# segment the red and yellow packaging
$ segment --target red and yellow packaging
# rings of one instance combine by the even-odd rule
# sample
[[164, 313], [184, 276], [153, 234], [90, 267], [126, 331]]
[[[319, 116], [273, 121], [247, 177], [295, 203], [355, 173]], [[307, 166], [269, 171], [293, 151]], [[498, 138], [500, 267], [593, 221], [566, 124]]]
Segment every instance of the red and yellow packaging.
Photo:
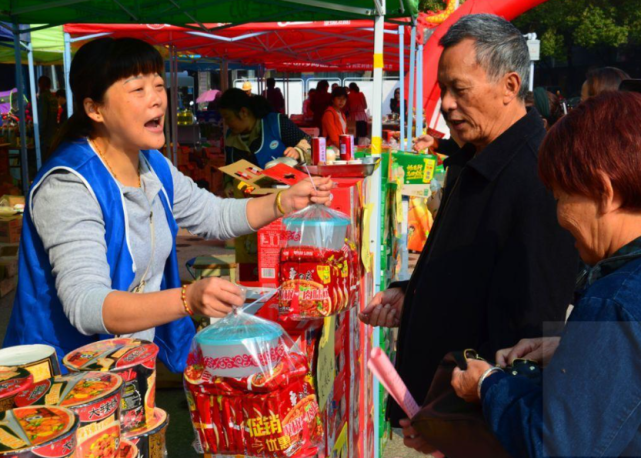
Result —
[[121, 424], [124, 432], [145, 426], [154, 420], [156, 372], [156, 359], [159, 348], [151, 342], [138, 339], [126, 338], [118, 338], [96, 342], [80, 348], [66, 355], [62, 363], [72, 372], [92, 371], [111, 372], [120, 375], [124, 381], [124, 387]]
[[33, 385], [33, 375], [27, 369], [18, 367], [0, 367], [0, 413], [13, 408], [16, 396], [28, 389]]
[[323, 432], [318, 406], [306, 357], [297, 353], [290, 353], [288, 358], [279, 363], [270, 374], [259, 373], [242, 379], [216, 378], [206, 383], [199, 383], [199, 368], [193, 366], [186, 373], [184, 383], [193, 425], [202, 452], [207, 456], [213, 454], [258, 456], [266, 458], [301, 458], [315, 455], [322, 440]]
[[123, 387], [123, 379], [116, 374], [101, 372], [86, 372], [59, 376], [36, 384], [16, 397], [16, 404], [20, 407], [43, 405], [54, 405], [68, 408], [74, 411], [78, 417], [80, 422], [78, 430], [78, 449], [77, 458], [115, 458], [121, 438], [120, 418]]
[[74, 458], [76, 453], [76, 432], [78, 425], [78, 420], [73, 411], [65, 408], [49, 406], [36, 406], [17, 408], [0, 413], [0, 456], [15, 458]]

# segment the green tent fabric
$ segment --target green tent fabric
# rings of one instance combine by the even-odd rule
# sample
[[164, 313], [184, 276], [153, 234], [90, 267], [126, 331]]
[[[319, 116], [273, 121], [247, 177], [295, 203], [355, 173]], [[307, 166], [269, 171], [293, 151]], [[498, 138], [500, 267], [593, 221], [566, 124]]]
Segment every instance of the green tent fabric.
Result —
[[[45, 23], [50, 24], [83, 23], [164, 23], [176, 25], [193, 24], [208, 22], [231, 23], [267, 22], [276, 21], [317, 21], [373, 18], [376, 12], [374, 0], [178, 0], [65, 0], [61, 1], [39, 0], [0, 0], [0, 20], [14, 23], [25, 24]], [[386, 17], [393, 18], [416, 16], [418, 9], [418, 0], [380, 0], [386, 3]]]
[[[62, 64], [62, 55], [64, 46], [62, 26], [54, 27], [35, 31], [31, 33], [31, 38], [34, 49], [34, 63], [37, 65], [53, 65]], [[15, 64], [15, 55], [12, 42], [4, 42], [9, 46], [0, 46], [0, 63], [4, 63]], [[21, 54], [23, 64], [27, 64], [27, 54], [24, 50]]]

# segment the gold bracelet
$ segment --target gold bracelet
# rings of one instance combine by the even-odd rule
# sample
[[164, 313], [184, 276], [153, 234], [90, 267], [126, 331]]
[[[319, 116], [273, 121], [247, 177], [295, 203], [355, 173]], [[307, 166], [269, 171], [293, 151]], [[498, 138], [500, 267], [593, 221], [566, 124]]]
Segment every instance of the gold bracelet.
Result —
[[183, 284], [181, 291], [181, 295], [182, 303], [186, 312], [189, 316], [193, 316], [194, 312], [193, 311], [189, 306], [186, 299], [186, 291], [188, 286], [186, 283], [184, 286]]
[[281, 197], [281, 193], [282, 195], [283, 191], [279, 191], [277, 194], [276, 201], [277, 208], [280, 213], [284, 215], [287, 213], [282, 206]]

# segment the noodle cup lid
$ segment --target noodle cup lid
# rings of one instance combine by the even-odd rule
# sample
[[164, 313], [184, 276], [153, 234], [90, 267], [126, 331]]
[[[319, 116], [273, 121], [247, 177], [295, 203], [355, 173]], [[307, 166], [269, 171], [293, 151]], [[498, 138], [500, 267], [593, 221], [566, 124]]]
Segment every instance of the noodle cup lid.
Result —
[[138, 448], [131, 442], [122, 438], [116, 458], [136, 458], [138, 455]]
[[0, 413], [0, 456], [8, 455], [53, 443], [71, 434], [75, 434], [78, 422], [74, 412], [66, 408], [50, 406], [37, 406], [33, 407], [22, 407]]
[[118, 392], [123, 384], [123, 380], [118, 374], [102, 372], [84, 372], [80, 373], [72, 373], [39, 382], [17, 396], [15, 401], [17, 406], [25, 406], [37, 404], [55, 405], [72, 408], [89, 404]]
[[20, 367], [12, 367], [0, 366], [0, 399], [8, 398], [17, 394], [21, 393], [30, 388], [33, 384], [33, 376], [28, 370]]
[[168, 417], [167, 413], [163, 409], [156, 407], [154, 410], [153, 417], [151, 421], [145, 425], [126, 432], [125, 437], [129, 439], [142, 437], [154, 434], [164, 428], [168, 425]]
[[20, 366], [25, 365], [49, 358], [50, 357], [55, 354], [55, 348], [49, 345], [37, 344], [31, 345], [24, 345], [9, 347], [0, 350], [0, 366]]
[[104, 340], [95, 342], [75, 350], [66, 355], [63, 360], [63, 364], [71, 371], [117, 371], [127, 369], [138, 365], [142, 365], [154, 369], [155, 359], [159, 350], [157, 346], [151, 342], [145, 340], [129, 338], [118, 338], [116, 339]]
[[196, 342], [201, 346], [221, 346], [242, 345], [250, 348], [254, 348], [261, 343], [267, 342], [271, 342], [278, 339], [282, 336], [282, 330], [279, 326], [268, 323], [257, 322], [252, 324], [233, 325], [221, 327], [211, 326], [199, 332], [196, 336]]

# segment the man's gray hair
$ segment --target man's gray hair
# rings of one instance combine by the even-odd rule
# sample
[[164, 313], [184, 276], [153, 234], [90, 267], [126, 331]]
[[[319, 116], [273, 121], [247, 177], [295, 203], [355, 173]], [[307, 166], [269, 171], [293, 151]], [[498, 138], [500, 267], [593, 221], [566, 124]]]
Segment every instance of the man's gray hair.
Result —
[[498, 16], [489, 14], [475, 14], [465, 16], [457, 21], [440, 40], [440, 44], [445, 49], [455, 46], [465, 39], [471, 39], [475, 41], [476, 56], [478, 64], [486, 71], [489, 78], [495, 81], [510, 72], [516, 72], [521, 78], [521, 85], [518, 95], [520, 99], [524, 100], [527, 93], [530, 68], [530, 60], [529, 51], [526, 40], [518, 29], [508, 21]]

